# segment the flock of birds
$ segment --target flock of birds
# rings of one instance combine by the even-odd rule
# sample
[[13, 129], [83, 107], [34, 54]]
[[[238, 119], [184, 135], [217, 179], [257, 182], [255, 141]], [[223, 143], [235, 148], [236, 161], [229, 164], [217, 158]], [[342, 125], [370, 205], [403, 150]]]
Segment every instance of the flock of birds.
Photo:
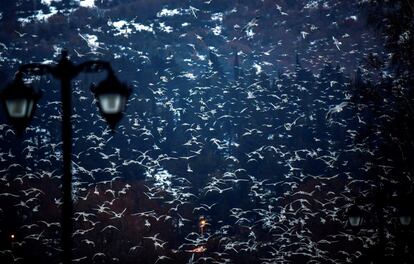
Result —
[[[296, 62], [283, 66], [286, 57], [282, 53], [276, 63], [269, 56], [287, 44], [278, 42], [274, 45], [256, 48], [253, 42], [264, 35], [259, 29], [266, 22], [266, 10], [276, 17], [272, 25], [285, 29], [286, 38], [293, 34], [289, 26], [292, 21], [289, 8], [267, 1], [245, 25], [224, 26], [226, 19], [243, 14], [242, 6], [227, 6], [218, 13], [214, 0], [200, 3], [198, 8], [192, 6], [161, 14], [151, 24], [180, 24], [185, 30], [175, 30], [181, 45], [167, 44], [154, 55], [122, 42], [130, 42], [139, 27], [135, 24], [129, 34], [108, 38], [117, 29], [104, 27], [79, 29], [76, 33], [80, 41], [74, 52], [77, 57], [102, 56], [110, 51], [115, 67], [143, 78], [131, 78], [136, 91], [129, 100], [127, 111], [116, 132], [112, 134], [100, 117], [86, 87], [89, 79], [77, 80], [74, 86], [74, 150], [72, 168], [73, 176], [75, 263], [277, 263], [353, 263], [370, 247], [375, 244], [375, 231], [368, 229], [358, 237], [346, 228], [346, 209], [356, 195], [367, 192], [373, 181], [365, 176], [371, 169], [369, 161], [376, 153], [365, 140], [358, 140], [358, 135], [367, 125], [366, 118], [371, 117], [368, 105], [353, 100], [353, 82], [341, 67], [322, 63], [333, 51], [340, 54], [340, 62], [353, 66], [348, 56], [357, 56], [346, 35], [325, 36], [317, 39], [319, 26], [306, 24], [298, 35], [297, 48], [304, 50]], [[60, 190], [62, 153], [59, 139], [60, 103], [56, 93], [51, 93], [48, 103], [40, 102], [37, 113], [23, 140], [17, 138], [9, 124], [0, 124], [0, 232], [2, 236], [0, 259], [20, 263], [30, 258], [47, 262], [59, 259], [60, 211], [62, 203]], [[186, 27], [195, 27], [198, 22], [221, 27], [221, 35], [199, 32], [192, 37]], [[235, 49], [227, 55], [212, 43], [234, 42]], [[146, 28], [156, 41], [169, 43], [165, 25], [158, 35]], [[0, 56], [12, 61], [13, 47], [2, 43]], [[241, 71], [245, 65], [238, 66], [239, 60], [258, 62], [252, 71]], [[361, 44], [375, 50], [375, 41], [366, 33]], [[329, 23], [327, 32], [344, 30], [336, 19]], [[335, 1], [326, 1], [323, 11], [338, 12]], [[33, 37], [31, 33], [22, 33], [24, 28], [15, 31], [18, 38]], [[313, 14], [311, 1], [300, 12]], [[98, 36], [106, 34], [108, 42], [98, 41]], [[322, 69], [317, 71], [306, 69], [308, 64]], [[315, 52], [326, 54], [326, 58], [316, 58]], [[138, 63], [149, 69], [135, 70]], [[215, 17], [209, 22], [202, 22], [204, 17]], [[392, 168], [383, 165], [385, 175]], [[27, 58], [14, 59], [15, 65]], [[264, 73], [266, 69], [271, 69], [271, 76]], [[224, 63], [226, 55], [231, 64]]]

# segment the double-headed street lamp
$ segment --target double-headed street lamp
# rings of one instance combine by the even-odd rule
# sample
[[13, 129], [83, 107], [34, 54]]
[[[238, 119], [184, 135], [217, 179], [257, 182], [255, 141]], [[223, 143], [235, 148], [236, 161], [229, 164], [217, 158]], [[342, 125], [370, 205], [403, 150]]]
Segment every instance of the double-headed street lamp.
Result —
[[375, 257], [378, 258], [379, 263], [383, 263], [385, 257], [386, 239], [385, 227], [386, 223], [385, 218], [385, 208], [389, 206], [397, 207], [397, 213], [396, 217], [398, 220], [399, 226], [405, 235], [413, 224], [412, 219], [414, 215], [413, 207], [410, 202], [412, 201], [413, 195], [409, 194], [401, 196], [391, 195], [390, 192], [381, 188], [376, 191], [374, 196], [370, 197], [360, 197], [355, 200], [354, 204], [349, 207], [347, 211], [347, 222], [356, 234], [362, 227], [367, 220], [368, 213], [366, 212], [360, 207], [362, 203], [366, 204], [371, 203], [374, 205], [375, 214], [372, 215], [376, 218], [378, 230], [378, 236], [379, 240], [377, 246], [378, 251]]
[[121, 119], [126, 106], [127, 101], [131, 93], [131, 88], [117, 79], [112, 68], [108, 62], [95, 60], [84, 62], [76, 66], [69, 60], [67, 51], [63, 49], [60, 59], [56, 65], [52, 65], [36, 63], [22, 64], [16, 74], [14, 81], [8, 85], [4, 90], [0, 92], [0, 98], [4, 105], [8, 118], [17, 131], [22, 132], [33, 116], [36, 104], [42, 93], [29, 85], [24, 83], [23, 74], [41, 75], [50, 74], [61, 82], [62, 117], [63, 165], [63, 171], [62, 188], [63, 194], [62, 217], [62, 235], [63, 263], [67, 264], [71, 263], [72, 257], [72, 232], [73, 228], [72, 223], [73, 210], [72, 191], [72, 173], [71, 166], [72, 144], [72, 126], [71, 122], [72, 110], [72, 96], [71, 81], [78, 76], [81, 72], [92, 73], [106, 71], [108, 77], [97, 85], [92, 85], [91, 90], [94, 94], [97, 101], [99, 110], [111, 129], [114, 129], [117, 122]]

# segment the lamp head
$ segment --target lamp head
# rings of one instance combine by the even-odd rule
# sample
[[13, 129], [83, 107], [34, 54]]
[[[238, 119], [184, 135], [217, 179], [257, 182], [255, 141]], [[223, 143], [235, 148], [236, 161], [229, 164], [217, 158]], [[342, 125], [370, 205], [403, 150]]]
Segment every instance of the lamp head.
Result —
[[108, 73], [108, 77], [97, 85], [92, 85], [91, 90], [94, 94], [95, 98], [97, 101], [100, 112], [103, 117], [108, 123], [111, 129], [113, 129], [122, 117], [125, 110], [127, 101], [131, 93], [131, 88], [125, 84], [120, 82], [116, 77], [112, 71]]
[[358, 231], [361, 227], [363, 223], [363, 213], [361, 209], [355, 204], [348, 209], [348, 223], [351, 227], [353, 229], [356, 231]]
[[22, 78], [22, 74], [18, 72], [14, 81], [8, 84], [5, 89], [0, 92], [0, 98], [3, 104], [8, 118], [12, 124], [19, 132], [23, 131], [26, 126], [30, 121], [33, 115], [37, 101], [39, 100], [41, 95], [40, 91], [36, 91], [32, 86], [25, 84]]
[[413, 216], [413, 211], [412, 206], [409, 201], [411, 201], [410, 196], [404, 198], [406, 198], [406, 200], [401, 201], [400, 206], [399, 204], [398, 215], [399, 223], [404, 227], [408, 227], [411, 225]]

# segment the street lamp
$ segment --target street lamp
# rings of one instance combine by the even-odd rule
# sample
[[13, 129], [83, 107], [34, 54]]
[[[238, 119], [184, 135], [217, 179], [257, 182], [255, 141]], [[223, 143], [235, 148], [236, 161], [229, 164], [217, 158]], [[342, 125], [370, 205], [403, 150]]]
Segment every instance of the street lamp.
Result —
[[410, 225], [411, 221], [411, 218], [413, 218], [409, 215], [401, 215], [400, 214], [399, 219], [401, 225], [406, 227]]
[[400, 206], [400, 207], [398, 211], [398, 218], [401, 225], [401, 226], [405, 227], [409, 227], [411, 225], [413, 212], [410, 207], [408, 203], [407, 205], [407, 201]]
[[62, 49], [61, 58], [56, 65], [33, 63], [21, 65], [13, 82], [6, 87], [0, 94], [0, 98], [4, 105], [9, 119], [16, 129], [21, 130], [27, 125], [33, 115], [36, 104], [41, 94], [23, 82], [23, 74], [29, 74], [41, 76], [49, 74], [60, 81], [61, 85], [62, 117], [62, 135], [63, 169], [62, 188], [63, 194], [62, 217], [62, 232], [63, 264], [69, 264], [72, 260], [72, 231], [73, 227], [72, 222], [73, 211], [72, 190], [72, 170], [71, 166], [72, 146], [72, 126], [71, 122], [72, 110], [72, 94], [71, 81], [83, 72], [90, 73], [94, 73], [106, 71], [109, 76], [97, 86], [91, 88], [98, 102], [98, 107], [111, 128], [113, 129], [122, 116], [128, 98], [131, 92], [131, 88], [119, 81], [116, 77], [109, 62], [94, 60], [75, 65], [69, 60], [67, 51]]
[[348, 222], [352, 229], [353, 228], [355, 231], [359, 231], [363, 223], [363, 211], [355, 204], [348, 209]]
[[8, 118], [13, 125], [20, 131], [24, 128], [31, 119], [33, 115], [37, 101], [39, 100], [41, 94], [40, 91], [37, 91], [32, 87], [24, 83], [21, 73], [18, 73], [15, 78], [15, 81], [9, 84], [4, 90], [0, 92], [0, 98], [4, 103], [4, 107]]
[[362, 202], [368, 204], [372, 204], [375, 211], [373, 215], [378, 229], [378, 243], [375, 248], [374, 258], [376, 262], [374, 263], [382, 263], [385, 256], [386, 242], [386, 224], [387, 222], [385, 218], [386, 214], [385, 208], [391, 206], [398, 209], [397, 218], [401, 227], [405, 230], [401, 233], [404, 237], [407, 230], [407, 228], [411, 225], [413, 213], [412, 206], [409, 201], [412, 201], [412, 194], [406, 195], [400, 195], [396, 192], [392, 192], [389, 187], [387, 190], [383, 186], [374, 191], [374, 196], [362, 197], [358, 197], [353, 205], [350, 206], [347, 211], [347, 221], [350, 227], [356, 232], [360, 230], [365, 220], [364, 217], [366, 213], [358, 206]]
[[122, 114], [125, 109], [126, 103], [131, 93], [131, 89], [127, 86], [119, 81], [116, 77], [112, 71], [109, 71], [106, 79], [101, 82], [97, 85], [91, 84], [91, 90], [94, 94], [97, 101], [99, 110], [104, 118], [108, 123], [109, 126], [113, 129], [118, 121], [122, 118]]

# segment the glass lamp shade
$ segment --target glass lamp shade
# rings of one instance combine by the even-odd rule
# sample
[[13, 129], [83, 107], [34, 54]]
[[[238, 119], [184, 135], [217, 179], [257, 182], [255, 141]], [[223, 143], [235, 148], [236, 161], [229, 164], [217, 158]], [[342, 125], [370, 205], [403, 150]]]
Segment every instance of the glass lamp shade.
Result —
[[115, 93], [105, 93], [107, 94], [102, 94], [98, 96], [98, 100], [100, 105], [100, 108], [103, 114], [111, 115], [120, 113], [124, 111], [126, 98], [123, 95]]
[[401, 215], [400, 217], [399, 215], [399, 220], [401, 225], [404, 226], [409, 226], [411, 223], [412, 217], [408, 215]]
[[25, 84], [22, 78], [22, 74], [19, 72], [13, 82], [9, 83], [5, 89], [0, 92], [0, 97], [9, 120], [19, 133], [24, 131], [24, 129], [31, 119], [34, 113], [37, 101], [40, 99], [41, 93], [40, 91], [35, 90], [32, 86]]
[[349, 208], [347, 213], [348, 215], [348, 222], [351, 227], [356, 231], [362, 226], [363, 221], [363, 217], [364, 213], [358, 206], [359, 205], [354, 204]]
[[349, 223], [351, 226], [352, 227], [360, 227], [362, 223], [363, 218], [361, 217], [363, 216], [359, 216], [353, 215], [354, 216], [349, 216], [348, 219]]
[[7, 99], [5, 102], [7, 111], [9, 116], [14, 119], [29, 118], [30, 118], [32, 113], [34, 102], [34, 101], [27, 98], [16, 98], [12, 99]]
[[109, 72], [107, 78], [101, 82], [97, 85], [92, 84], [91, 90], [94, 94], [100, 111], [103, 117], [111, 128], [114, 129], [115, 125], [120, 121], [125, 110], [127, 101], [131, 93], [131, 89], [127, 85], [120, 82], [115, 76], [113, 72]]

